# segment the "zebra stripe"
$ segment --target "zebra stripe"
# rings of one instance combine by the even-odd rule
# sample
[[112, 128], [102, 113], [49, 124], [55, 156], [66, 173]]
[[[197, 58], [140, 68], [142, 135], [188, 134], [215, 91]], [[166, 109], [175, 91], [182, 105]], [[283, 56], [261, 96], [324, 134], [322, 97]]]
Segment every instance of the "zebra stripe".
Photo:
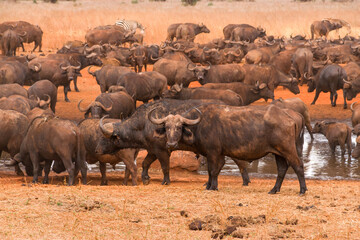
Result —
[[120, 20], [116, 21], [115, 25], [122, 27], [125, 30], [132, 31], [136, 31], [136, 30], [138, 27], [141, 31], [141, 33], [144, 33], [144, 28], [141, 24], [136, 21], [128, 20], [122, 19], [124, 20]]

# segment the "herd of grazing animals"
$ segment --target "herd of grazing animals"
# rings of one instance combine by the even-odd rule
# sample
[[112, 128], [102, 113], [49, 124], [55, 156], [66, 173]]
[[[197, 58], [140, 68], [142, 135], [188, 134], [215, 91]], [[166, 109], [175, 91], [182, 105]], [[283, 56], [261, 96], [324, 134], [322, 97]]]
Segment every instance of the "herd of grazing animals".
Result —
[[[360, 92], [360, 40], [348, 35], [335, 40], [327, 40], [329, 32], [343, 27], [351, 28], [344, 20], [327, 18], [313, 23], [310, 28], [311, 39], [298, 35], [290, 38], [269, 36], [264, 28], [243, 24], [229, 24], [223, 28], [224, 36], [201, 45], [194, 40], [198, 34], [211, 32], [204, 24], [184, 23], [171, 24], [168, 28], [166, 40], [160, 44], [143, 45], [144, 27], [136, 21], [118, 20], [115, 25], [97, 26], [85, 34], [86, 43], [76, 40], [67, 42], [56, 53], [41, 57], [34, 54], [16, 56], [16, 51], [19, 46], [25, 51], [23, 43], [35, 43], [34, 50], [41, 52], [43, 33], [39, 26], [22, 21], [0, 23], [0, 30], [0, 84], [1, 151], [8, 152], [12, 159], [7, 165], [14, 166], [18, 175], [24, 174], [19, 167], [20, 163], [25, 166], [26, 174], [33, 177], [33, 182], [37, 182], [44, 169], [43, 183], [49, 183], [48, 175], [50, 171], [69, 173], [68, 184], [73, 185], [80, 170], [82, 183], [86, 185], [87, 163], [100, 163], [101, 184], [106, 186], [106, 163], [113, 165], [123, 161], [126, 166], [124, 185], [132, 176], [132, 184], [136, 185], [137, 171], [135, 160], [140, 149], [145, 149], [148, 153], [143, 162], [142, 182], [146, 185], [149, 181], [148, 168], [158, 158], [164, 175], [163, 184], [170, 184], [169, 163], [171, 152], [178, 150], [191, 151], [206, 157], [208, 166], [207, 190], [218, 190], [218, 176], [225, 162], [225, 156], [230, 157], [239, 166], [244, 186], [250, 182], [246, 170], [247, 164], [270, 153], [275, 155], [278, 173], [275, 185], [269, 193], [278, 193], [289, 166], [293, 168], [299, 180], [301, 195], [307, 191], [304, 174], [304, 165], [301, 157], [305, 125], [313, 140], [313, 133], [323, 133], [328, 140], [333, 153], [339, 144], [344, 155], [347, 143], [349, 159], [351, 155], [351, 128], [345, 124], [321, 121], [311, 126], [308, 108], [300, 98], [280, 99], [275, 100], [274, 89], [281, 85], [296, 95], [300, 93], [299, 85], [307, 84], [309, 92], [316, 90], [313, 105], [321, 92], [330, 92], [331, 106], [336, 106], [337, 90], [344, 89], [344, 106]], [[70, 101], [67, 96], [72, 80], [75, 91], [79, 91], [76, 81], [86, 66], [99, 85], [101, 94], [86, 107], [80, 100], [77, 107], [86, 117], [77, 124], [55, 116], [58, 86], [64, 86], [65, 101]], [[360, 135], [360, 105], [351, 104], [353, 132]], [[273, 102], [265, 106], [253, 106], [249, 105], [262, 98]], [[360, 157], [360, 136], [353, 152], [353, 157]], [[202, 86], [197, 88], [188, 88], [189, 84], [197, 80]], [[153, 71], [147, 72], [147, 64], [153, 64]], [[136, 108], [136, 102], [141, 100], [144, 104]], [[103, 66], [97, 70], [91, 70], [92, 66]], [[31, 86], [27, 91], [23, 85]]]

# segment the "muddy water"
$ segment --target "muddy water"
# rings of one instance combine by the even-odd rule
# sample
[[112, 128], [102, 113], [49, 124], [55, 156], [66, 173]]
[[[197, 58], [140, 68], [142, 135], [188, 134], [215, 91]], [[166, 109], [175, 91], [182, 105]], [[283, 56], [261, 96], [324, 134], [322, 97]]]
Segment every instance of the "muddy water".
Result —
[[[332, 155], [327, 140], [323, 134], [314, 134], [315, 139], [312, 141], [306, 129], [305, 131], [305, 135], [302, 158], [304, 162], [305, 170], [305, 175], [307, 179], [320, 179], [324, 180], [329, 179], [345, 179], [360, 180], [360, 160], [352, 158], [348, 161], [347, 153], [342, 158], [340, 148], [338, 145], [334, 156]], [[277, 177], [277, 171], [275, 158], [271, 153], [265, 157], [251, 163], [248, 169], [250, 177]], [[220, 174], [229, 175], [240, 175], [238, 167], [230, 158], [226, 158], [226, 162]], [[115, 170], [108, 164], [108, 171], [124, 171], [125, 167], [123, 163], [116, 164]], [[99, 168], [97, 164], [93, 164], [88, 166], [91, 172], [99, 172]], [[290, 167], [286, 176], [292, 178], [297, 178], [294, 172]], [[205, 163], [198, 171], [201, 174], [207, 174], [207, 167]], [[0, 169], [5, 169], [13, 171], [12, 168], [6, 168], [3, 163], [6, 161], [0, 160]], [[355, 136], [352, 136], [353, 148], [355, 147]], [[9, 159], [4, 154], [2, 159]], [[350, 126], [350, 122], [346, 122], [349, 126]]]

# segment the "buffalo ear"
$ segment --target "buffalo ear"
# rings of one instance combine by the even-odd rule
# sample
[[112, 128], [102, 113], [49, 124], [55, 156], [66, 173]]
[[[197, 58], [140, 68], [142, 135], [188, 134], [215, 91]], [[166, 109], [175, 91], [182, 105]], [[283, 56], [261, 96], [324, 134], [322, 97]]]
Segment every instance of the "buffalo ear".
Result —
[[187, 144], [193, 144], [195, 140], [194, 135], [190, 129], [188, 127], [184, 126], [183, 127], [183, 138], [182, 136], [183, 141]]
[[164, 138], [165, 136], [166, 131], [164, 127], [159, 128], [155, 129], [153, 136], [153, 137], [158, 138]]

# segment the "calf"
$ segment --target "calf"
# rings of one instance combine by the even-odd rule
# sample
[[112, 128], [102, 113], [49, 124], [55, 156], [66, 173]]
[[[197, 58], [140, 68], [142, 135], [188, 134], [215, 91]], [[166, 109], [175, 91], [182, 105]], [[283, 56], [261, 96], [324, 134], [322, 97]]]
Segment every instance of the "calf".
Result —
[[333, 154], [335, 154], [335, 149], [337, 145], [340, 145], [341, 149], [341, 154], [344, 155], [345, 153], [345, 143], [347, 146], [349, 160], [351, 157], [351, 149], [352, 145], [351, 140], [351, 128], [346, 124], [344, 123], [330, 122], [321, 121], [323, 122], [316, 122], [313, 129], [313, 133], [322, 133], [327, 139], [329, 143], [332, 153]]

